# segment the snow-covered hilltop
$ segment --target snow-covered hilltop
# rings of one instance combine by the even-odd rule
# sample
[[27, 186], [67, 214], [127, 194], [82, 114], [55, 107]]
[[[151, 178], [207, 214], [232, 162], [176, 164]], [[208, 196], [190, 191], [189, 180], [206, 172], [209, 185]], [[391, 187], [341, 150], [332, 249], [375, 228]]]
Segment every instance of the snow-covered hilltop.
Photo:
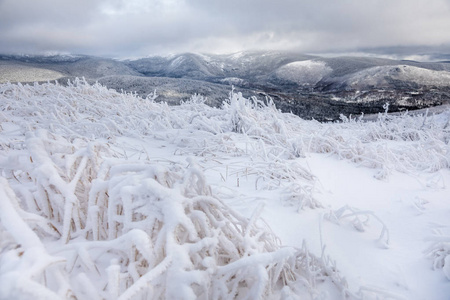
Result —
[[349, 89], [360, 90], [391, 88], [396, 84], [404, 84], [404, 88], [408, 88], [408, 84], [413, 91], [415, 86], [417, 88], [431, 86], [436, 88], [449, 86], [450, 80], [450, 71], [440, 71], [405, 65], [393, 65], [391, 66], [381, 66], [373, 67], [360, 71], [342, 76], [331, 78], [326, 78], [324, 82], [329, 82], [335, 85], [335, 89], [341, 87]]
[[314, 86], [323, 79], [330, 74], [333, 70], [329, 67], [325, 63], [321, 61], [306, 60], [304, 61], [299, 61], [290, 63], [283, 66], [278, 69], [275, 74], [278, 78], [293, 82], [301, 86]]
[[[280, 112], [271, 100], [249, 99], [234, 91], [216, 108], [205, 104], [206, 99], [198, 94], [175, 106], [156, 102], [157, 93], [144, 98], [77, 80], [65, 86], [46, 83], [41, 85], [0, 84], [0, 299], [351, 299], [447, 299], [450, 292], [450, 201], [448, 187], [450, 183], [450, 111], [433, 114], [391, 116], [383, 112], [374, 122], [345, 118], [336, 123], [318, 123]], [[313, 67], [314, 75], [323, 74], [323, 68], [313, 63], [299, 68]], [[294, 80], [300, 64], [295, 63], [289, 76]]]

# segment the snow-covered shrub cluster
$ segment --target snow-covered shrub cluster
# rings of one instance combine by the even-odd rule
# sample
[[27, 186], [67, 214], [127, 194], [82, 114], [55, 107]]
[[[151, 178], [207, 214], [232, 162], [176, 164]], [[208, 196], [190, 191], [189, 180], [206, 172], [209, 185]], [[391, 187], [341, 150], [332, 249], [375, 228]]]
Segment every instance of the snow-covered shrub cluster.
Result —
[[420, 115], [410, 115], [406, 113], [400, 116], [390, 116], [386, 114], [381, 114], [376, 122], [365, 122], [359, 119], [350, 119], [342, 116], [344, 122], [336, 123], [303, 123], [309, 127], [309, 134], [304, 135], [303, 143], [307, 145], [307, 152], [331, 153], [336, 155], [340, 158], [351, 160], [359, 165], [380, 170], [379, 178], [384, 178], [393, 170], [407, 173], [424, 172], [432, 172], [449, 168], [450, 164], [450, 111], [436, 116]]
[[[132, 94], [121, 94], [97, 84], [92, 86], [81, 80], [77, 80], [67, 88], [56, 85], [37, 85], [33, 86], [3, 85], [1, 90], [6, 109], [10, 111], [9, 122], [15, 123], [14, 117], [26, 116], [28, 129], [43, 128], [55, 133], [73, 137], [87, 137], [91, 139], [106, 139], [113, 142], [118, 135], [139, 138], [150, 135], [180, 145], [179, 153], [208, 157], [221, 153], [250, 157], [254, 163], [244, 162], [240, 167], [248, 173], [256, 173], [260, 179], [255, 186], [268, 189], [282, 186], [285, 190], [286, 200], [299, 208], [306, 207], [316, 207], [320, 205], [312, 196], [314, 185], [314, 177], [306, 170], [302, 168], [291, 159], [304, 155], [301, 141], [287, 130], [283, 114], [270, 102], [266, 104], [255, 99], [246, 99], [239, 93], [232, 92], [221, 110], [203, 104], [206, 100], [197, 94], [180, 106], [170, 106], [152, 102], [153, 96], [144, 100]], [[236, 135], [240, 137], [243, 132], [247, 138], [246, 146], [237, 143]], [[268, 168], [269, 164], [276, 168]], [[14, 100], [24, 98], [18, 102]], [[187, 134], [180, 134], [180, 130]]]
[[[277, 190], [283, 201], [301, 209], [322, 206], [314, 197], [316, 179], [301, 160], [311, 152], [328, 153], [364, 166], [378, 169], [384, 179], [392, 169], [404, 172], [433, 171], [449, 167], [450, 114], [393, 117], [383, 114], [374, 122], [343, 118], [343, 122], [330, 124], [303, 120], [291, 114], [282, 114], [271, 102], [245, 98], [233, 91], [220, 109], [205, 105], [205, 98], [198, 95], [176, 107], [154, 102], [156, 93], [144, 99], [132, 94], [121, 94], [100, 85], [90, 85], [80, 79], [65, 87], [54, 84], [28, 86], [8, 84], [0, 85], [0, 260], [0, 297], [35, 298], [143, 299], [166, 298], [204, 299], [265, 298], [320, 296], [319, 282], [332, 282], [343, 296], [353, 297], [332, 261], [324, 255], [318, 257], [310, 254], [305, 246], [301, 249], [280, 246], [278, 240], [260, 219], [258, 211], [248, 220], [225, 204], [221, 193], [205, 179], [206, 167], [220, 166], [249, 176], [255, 189]], [[134, 149], [129, 139], [147, 140], [173, 145], [172, 157], [196, 157], [187, 161], [156, 159], [144, 149]], [[361, 230], [368, 215], [379, 221], [376, 216], [349, 207], [332, 212], [336, 222], [351, 217], [354, 226]], [[386, 226], [382, 223], [381, 241], [388, 243]], [[434, 255], [437, 268], [448, 258]], [[127, 156], [127, 150], [131, 148], [139, 155]], [[232, 158], [234, 163], [223, 167]]]
[[286, 195], [285, 200], [301, 208], [308, 207], [314, 208], [321, 205], [312, 196], [314, 188], [315, 178], [309, 171], [297, 163], [295, 159], [304, 156], [303, 141], [296, 136], [296, 132], [292, 130], [294, 126], [285, 120], [286, 115], [277, 110], [271, 99], [267, 99], [267, 104], [255, 98], [246, 99], [240, 94], [232, 91], [228, 100], [224, 103], [223, 108], [228, 114], [232, 132], [241, 133], [249, 138], [247, 149], [251, 146], [251, 151], [254, 162], [250, 168], [259, 175], [254, 187], [261, 186], [257, 183], [262, 179], [262, 186], [269, 189], [283, 185]]
[[333, 269], [331, 264], [325, 257], [317, 258], [309, 254], [307, 249], [281, 248], [276, 237], [258, 222], [258, 212], [249, 220], [239, 215], [212, 194], [201, 170], [191, 160], [188, 168], [175, 164], [152, 163], [147, 161], [130, 161], [109, 156], [107, 147], [77, 140], [72, 142], [41, 129], [29, 135], [25, 141], [26, 149], [11, 152], [1, 165], [2, 171], [0, 194], [2, 249], [0, 256], [1, 297], [25, 298], [34, 296], [52, 299], [59, 296], [95, 299], [153, 299], [163, 297], [167, 299], [224, 299], [245, 296], [253, 299], [280, 295], [282, 291], [287, 295], [305, 290], [314, 294], [314, 285], [328, 276], [346, 293], [345, 282]]
[[[2, 123], [0, 170], [0, 283], [0, 297], [56, 299], [60, 298], [119, 299], [152, 299], [156, 298], [213, 299], [285, 297], [317, 294], [316, 284], [323, 281], [333, 282], [343, 295], [349, 295], [346, 283], [327, 256], [316, 257], [303, 248], [280, 247], [278, 240], [260, 220], [258, 210], [250, 220], [243, 217], [226, 205], [212, 192], [199, 165], [193, 160], [183, 163], [128, 159], [120, 150], [125, 144], [118, 140], [123, 136], [142, 138], [150, 134], [177, 144], [181, 143], [175, 129], [216, 133], [211, 142], [229, 146], [219, 151], [229, 151], [233, 139], [232, 122], [227, 110], [217, 110], [204, 106], [198, 97], [174, 108], [132, 95], [119, 94], [98, 85], [90, 86], [81, 80], [66, 87], [48, 84], [31, 86], [0, 85], [3, 108], [0, 115]], [[237, 155], [253, 155], [252, 151], [267, 147], [267, 151], [253, 168], [263, 180], [289, 181], [299, 176], [307, 182], [314, 180], [306, 170], [284, 163], [281, 157], [287, 154], [277, 150], [279, 141], [270, 142], [270, 136], [255, 129], [255, 149], [236, 151]], [[185, 135], [184, 145], [194, 155], [213, 156], [213, 151], [200, 150], [199, 135]], [[270, 176], [266, 174], [269, 165], [273, 166]], [[218, 126], [210, 121], [216, 117]]]

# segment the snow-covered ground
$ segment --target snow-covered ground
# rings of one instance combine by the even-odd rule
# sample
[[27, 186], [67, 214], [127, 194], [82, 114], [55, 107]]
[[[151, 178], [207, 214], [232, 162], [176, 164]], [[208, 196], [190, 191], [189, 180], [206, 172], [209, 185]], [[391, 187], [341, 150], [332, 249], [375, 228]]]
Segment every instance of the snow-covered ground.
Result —
[[279, 112], [272, 103], [243, 98], [239, 93], [231, 93], [220, 109], [206, 106], [204, 97], [196, 96], [178, 106], [154, 103], [155, 94], [146, 99], [78, 81], [66, 87], [50, 84], [29, 86], [0, 84], [0, 299], [260, 299], [450, 299], [450, 113], [391, 116], [382, 113], [373, 123], [343, 117], [340, 123], [318, 123]]

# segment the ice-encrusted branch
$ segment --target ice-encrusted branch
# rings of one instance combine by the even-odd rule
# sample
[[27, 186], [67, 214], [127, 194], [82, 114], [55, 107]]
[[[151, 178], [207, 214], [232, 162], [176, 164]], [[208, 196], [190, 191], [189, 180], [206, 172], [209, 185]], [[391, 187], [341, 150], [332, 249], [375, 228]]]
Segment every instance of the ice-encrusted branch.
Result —
[[[37, 214], [36, 220], [45, 220], [62, 233], [62, 242], [53, 245], [51, 253], [31, 263], [34, 276], [56, 278], [61, 276], [67, 294], [75, 293], [78, 298], [86, 294], [75, 287], [91, 282], [87, 292], [94, 298], [134, 299], [150, 295], [155, 298], [226, 298], [249, 292], [252, 297], [263, 298], [279, 295], [281, 286], [290, 286], [293, 291], [302, 286], [313, 294], [315, 284], [328, 276], [342, 289], [346, 289], [345, 281], [336, 273], [326, 275], [327, 262], [308, 253], [306, 249], [280, 248], [279, 241], [266, 225], [261, 226], [258, 212], [249, 220], [234, 211], [213, 194], [199, 165], [192, 159], [188, 160], [188, 167], [171, 163], [134, 162], [110, 157], [106, 146], [95, 146], [78, 139], [72, 143], [61, 137], [44, 131], [29, 135], [26, 141], [27, 149], [11, 155], [11, 159], [2, 162], [3, 171], [16, 174], [9, 179], [17, 181], [12, 189], [6, 189], [8, 199], [12, 199], [19, 210], [27, 209], [29, 214]], [[2, 224], [8, 234], [27, 235], [26, 242], [36, 244], [44, 250], [40, 239], [56, 239], [46, 231], [34, 232], [25, 221], [20, 224], [25, 228], [4, 226], [3, 222], [19, 215], [11, 213], [13, 206], [3, 201], [2, 207], [11, 217], [2, 217]], [[39, 282], [43, 294], [60, 293], [53, 284]], [[2, 269], [2, 277], [13, 281], [14, 269]], [[4, 294], [9, 295], [17, 290], [10, 287]], [[22, 195], [28, 195], [32, 198], [26, 202]], [[30, 266], [28, 257], [23, 266]], [[58, 269], [51, 266], [58, 261]], [[1, 254], [0, 259], [9, 259]], [[1, 183], [8, 184], [4, 178]]]
[[360, 210], [350, 206], [346, 205], [336, 210], [332, 210], [327, 214], [324, 215], [325, 218], [337, 224], [338, 224], [343, 220], [347, 218], [351, 219], [351, 223], [355, 229], [361, 232], [365, 232], [365, 228], [368, 224], [371, 216], [380, 223], [382, 227], [379, 237], [377, 241], [381, 247], [385, 248], [389, 248], [389, 244], [390, 240], [389, 231], [386, 225], [374, 212], [365, 210], [367, 211]]

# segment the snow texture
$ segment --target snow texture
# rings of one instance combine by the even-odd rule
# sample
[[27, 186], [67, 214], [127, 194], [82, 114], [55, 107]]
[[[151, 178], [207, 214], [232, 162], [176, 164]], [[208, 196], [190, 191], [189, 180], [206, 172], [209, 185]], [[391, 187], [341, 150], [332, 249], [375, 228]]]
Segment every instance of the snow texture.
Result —
[[[323, 181], [313, 173], [307, 163], [309, 155], [326, 154], [374, 172], [376, 183], [403, 174], [420, 179], [421, 174], [431, 174], [433, 179], [426, 182], [430, 189], [444, 190], [450, 159], [450, 112], [433, 115], [410, 116], [406, 113], [396, 117], [381, 113], [377, 121], [370, 122], [342, 117], [339, 123], [323, 123], [303, 120], [294, 115], [281, 113], [270, 100], [247, 99], [232, 90], [220, 109], [205, 105], [206, 99], [198, 94], [177, 107], [155, 102], [156, 92], [144, 99], [132, 94], [120, 93], [78, 79], [66, 87], [55, 84], [16, 85], [8, 83], [0, 85], [0, 172], [0, 299], [280, 299], [404, 299], [399, 292], [352, 280], [350, 286], [345, 276], [353, 278], [352, 273], [341, 272], [325, 250], [326, 243], [322, 239], [322, 230], [333, 225], [344, 228], [348, 222], [359, 232], [375, 236], [379, 250], [389, 251], [397, 230], [371, 209], [358, 209], [354, 204], [330, 207], [324, 195]], [[298, 228], [305, 236], [289, 246], [282, 242], [268, 225], [285, 228], [284, 235], [293, 229], [282, 220], [266, 223], [260, 216], [265, 215], [272, 220], [264, 206], [295, 211], [296, 221], [307, 220], [310, 213], [321, 214], [320, 222]], [[449, 279], [450, 241], [443, 225], [423, 244], [429, 246], [422, 258]], [[320, 226], [320, 251], [312, 251], [303, 241]], [[423, 213], [427, 210], [425, 199], [415, 201], [416, 210]], [[347, 264], [344, 271], [352, 271]]]

